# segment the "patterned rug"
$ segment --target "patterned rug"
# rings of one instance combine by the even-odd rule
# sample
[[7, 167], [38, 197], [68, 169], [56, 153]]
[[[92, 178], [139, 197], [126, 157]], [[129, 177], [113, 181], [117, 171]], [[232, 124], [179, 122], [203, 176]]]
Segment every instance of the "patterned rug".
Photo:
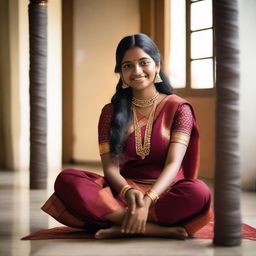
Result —
[[[78, 229], [64, 226], [60, 226], [62, 227], [56, 227], [54, 228], [41, 230], [24, 237], [20, 240], [37, 240], [58, 239], [94, 239], [94, 233], [91, 233], [85, 230]], [[213, 232], [214, 224], [215, 223], [211, 222], [209, 224], [204, 227], [196, 233], [195, 232], [194, 238], [201, 239], [212, 239], [213, 237]], [[246, 224], [242, 224], [243, 239], [254, 240], [256, 241], [256, 229]]]

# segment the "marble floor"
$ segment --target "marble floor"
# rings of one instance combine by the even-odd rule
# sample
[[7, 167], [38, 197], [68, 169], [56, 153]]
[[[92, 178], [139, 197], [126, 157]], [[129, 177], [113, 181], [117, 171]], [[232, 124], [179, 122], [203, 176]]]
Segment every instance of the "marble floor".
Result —
[[[50, 190], [35, 190], [29, 191], [28, 186], [28, 173], [15, 173], [4, 171], [0, 171], [0, 256], [53, 256], [73, 256], [84, 255], [97, 256], [104, 255], [119, 256], [123, 255], [128, 256], [134, 255], [135, 256], [145, 255], [150, 256], [168, 256], [172, 255], [179, 256], [195, 255], [200, 256], [229, 256], [256, 255], [256, 241], [243, 240], [242, 245], [234, 247], [214, 247], [211, 240], [206, 240], [190, 239], [183, 241], [159, 238], [139, 238], [119, 239], [103, 240], [99, 241], [93, 240], [54, 240], [32, 241], [21, 241], [20, 238], [32, 232], [49, 227], [59, 226], [61, 225], [47, 215], [39, 209], [52, 191]], [[242, 206], [242, 214], [243, 222], [256, 227], [256, 193], [247, 192], [243, 192], [241, 200]], [[53, 180], [56, 174], [52, 173], [52, 177], [48, 184], [52, 189]], [[206, 182], [211, 186], [211, 181]], [[92, 170], [92, 166], [87, 168]]]

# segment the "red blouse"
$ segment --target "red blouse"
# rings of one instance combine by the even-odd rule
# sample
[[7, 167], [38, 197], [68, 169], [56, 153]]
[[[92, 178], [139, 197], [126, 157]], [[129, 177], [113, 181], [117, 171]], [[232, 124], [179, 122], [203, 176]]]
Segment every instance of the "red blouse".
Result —
[[[100, 147], [100, 154], [102, 154], [110, 152], [110, 146], [109, 148], [110, 140], [110, 128], [113, 115], [113, 106], [112, 104], [108, 104], [103, 107], [100, 117], [98, 127], [98, 132], [99, 136], [98, 139]], [[173, 124], [171, 130], [173, 132], [179, 132], [184, 133], [188, 136], [190, 136], [193, 126], [193, 115], [190, 106], [187, 104], [184, 104], [180, 105], [175, 114]]]

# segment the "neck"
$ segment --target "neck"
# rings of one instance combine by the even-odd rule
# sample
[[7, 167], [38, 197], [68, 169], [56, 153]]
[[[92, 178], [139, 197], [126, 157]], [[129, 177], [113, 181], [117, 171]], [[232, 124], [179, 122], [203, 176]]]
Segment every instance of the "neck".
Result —
[[138, 99], [150, 99], [154, 97], [157, 92], [157, 91], [154, 85], [152, 86], [151, 86], [142, 90], [133, 90], [133, 97], [137, 98]]

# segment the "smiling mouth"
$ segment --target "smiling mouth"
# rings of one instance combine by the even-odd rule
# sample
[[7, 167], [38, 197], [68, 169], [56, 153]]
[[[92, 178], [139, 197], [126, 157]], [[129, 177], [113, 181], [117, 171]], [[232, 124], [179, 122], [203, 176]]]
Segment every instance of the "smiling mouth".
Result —
[[141, 76], [143, 77], [138, 77], [131, 79], [134, 81], [139, 81], [147, 77], [145, 76]]

